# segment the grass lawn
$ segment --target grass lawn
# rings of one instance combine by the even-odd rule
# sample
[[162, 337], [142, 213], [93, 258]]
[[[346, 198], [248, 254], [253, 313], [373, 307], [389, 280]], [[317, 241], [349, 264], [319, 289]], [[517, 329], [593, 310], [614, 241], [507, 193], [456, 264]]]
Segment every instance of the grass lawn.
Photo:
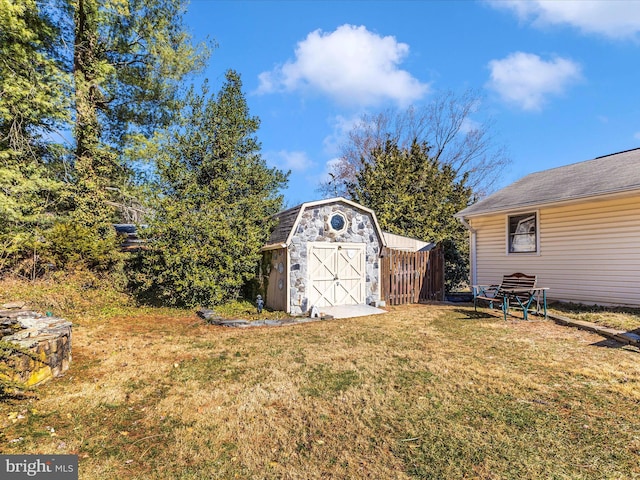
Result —
[[627, 331], [638, 331], [640, 334], [640, 309], [628, 308], [621, 307], [617, 308], [612, 307], [590, 306], [578, 304], [562, 303], [555, 303], [550, 306], [549, 313], [556, 314], [579, 320], [587, 321], [616, 329]]
[[236, 329], [206, 325], [192, 313], [127, 309], [113, 316], [74, 318], [73, 365], [66, 375], [38, 388], [36, 397], [0, 403], [0, 452], [5, 453], [71, 453], [80, 455], [80, 479], [345, 479], [472, 478], [495, 479], [640, 479], [640, 355], [635, 349], [604, 347], [602, 337], [542, 320], [506, 322], [464, 306], [420, 305], [392, 308], [384, 315], [270, 328]]

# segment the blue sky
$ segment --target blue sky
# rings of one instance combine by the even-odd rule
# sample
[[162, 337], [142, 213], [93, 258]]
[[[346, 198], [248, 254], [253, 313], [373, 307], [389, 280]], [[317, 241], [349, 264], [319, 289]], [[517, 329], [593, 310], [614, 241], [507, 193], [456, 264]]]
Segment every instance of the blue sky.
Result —
[[496, 186], [503, 187], [529, 173], [576, 162], [640, 146], [640, 0], [577, 1], [477, 1], [469, 0], [447, 1], [251, 1], [191, 0], [185, 20], [195, 40], [208, 38], [218, 43], [203, 74], [217, 91], [228, 68], [241, 74], [250, 112], [262, 120], [258, 135], [267, 164], [292, 171], [285, 199], [288, 206], [321, 198], [317, 189], [349, 128], [364, 113], [378, 113], [386, 108], [428, 103], [440, 90], [461, 93], [470, 87], [481, 92], [483, 101], [474, 121], [492, 120], [496, 142], [506, 147], [512, 163], [501, 173]]

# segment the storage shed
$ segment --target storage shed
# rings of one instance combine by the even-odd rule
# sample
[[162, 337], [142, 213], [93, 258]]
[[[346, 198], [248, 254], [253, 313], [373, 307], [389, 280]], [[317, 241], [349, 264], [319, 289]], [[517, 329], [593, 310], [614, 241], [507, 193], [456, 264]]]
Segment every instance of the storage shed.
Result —
[[304, 314], [314, 306], [318, 307], [365, 304], [378, 305], [381, 299], [380, 256], [385, 245], [385, 239], [373, 211], [352, 201], [339, 197], [301, 204], [276, 215], [277, 224], [263, 250], [268, 276], [268, 283], [265, 302], [268, 308], [285, 311], [292, 314]]

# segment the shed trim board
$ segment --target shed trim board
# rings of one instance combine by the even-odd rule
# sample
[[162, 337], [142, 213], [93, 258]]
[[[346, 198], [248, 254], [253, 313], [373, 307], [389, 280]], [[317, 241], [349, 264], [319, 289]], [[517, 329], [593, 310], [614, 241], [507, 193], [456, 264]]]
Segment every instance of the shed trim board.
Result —
[[287, 313], [291, 312], [291, 306], [292, 302], [291, 293], [291, 277], [290, 273], [291, 269], [291, 256], [289, 248], [286, 248], [286, 273], [287, 271], [286, 280], [286, 311]]
[[287, 246], [287, 245], [283, 243], [284, 244], [272, 244], [266, 245], [261, 248], [261, 251], [267, 251], [279, 249], [288, 247]]

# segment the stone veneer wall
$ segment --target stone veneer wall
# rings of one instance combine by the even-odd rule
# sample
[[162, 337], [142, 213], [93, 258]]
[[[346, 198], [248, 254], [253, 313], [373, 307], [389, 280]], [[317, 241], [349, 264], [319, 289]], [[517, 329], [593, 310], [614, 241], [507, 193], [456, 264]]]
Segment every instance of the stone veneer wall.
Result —
[[[367, 304], [371, 304], [380, 300], [379, 293], [379, 284], [380, 280], [379, 261], [381, 246], [373, 219], [369, 213], [355, 209], [348, 205], [337, 202], [314, 207], [308, 207], [303, 213], [289, 247], [290, 269], [290, 313], [295, 314], [306, 313], [310, 307], [306, 291], [308, 276], [308, 242], [337, 242], [362, 243], [366, 244], [366, 281], [365, 292]], [[330, 228], [329, 222], [332, 214], [339, 211], [344, 215], [347, 221], [347, 228], [339, 234]]]
[[0, 323], [7, 329], [12, 330], [16, 333], [2, 337], [3, 341], [11, 342], [29, 350], [36, 355], [35, 359], [21, 353], [14, 354], [7, 362], [15, 373], [14, 379], [28, 386], [32, 386], [59, 375], [69, 369], [71, 361], [71, 343], [72, 323], [61, 318], [44, 316], [38, 313], [26, 310], [20, 309], [16, 310], [0, 310]]

